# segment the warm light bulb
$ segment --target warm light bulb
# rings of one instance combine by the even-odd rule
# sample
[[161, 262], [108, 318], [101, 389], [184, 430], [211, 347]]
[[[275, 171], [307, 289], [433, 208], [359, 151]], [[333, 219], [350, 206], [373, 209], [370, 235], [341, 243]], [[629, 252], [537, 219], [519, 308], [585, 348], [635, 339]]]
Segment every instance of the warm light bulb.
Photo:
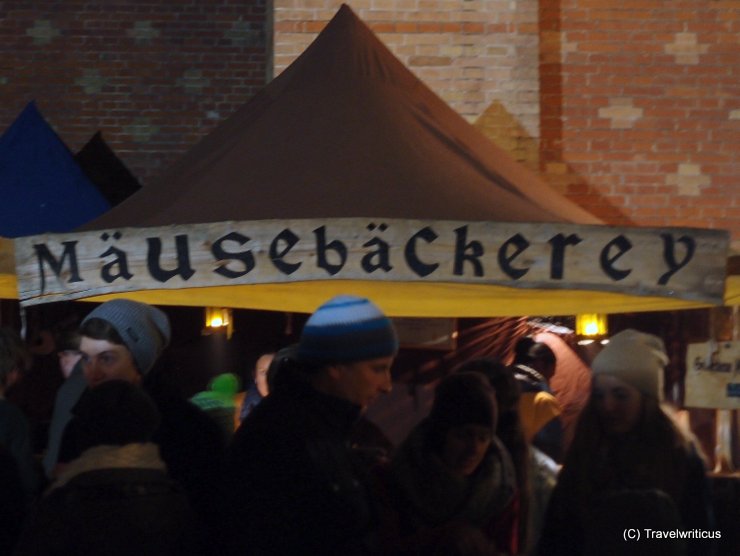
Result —
[[607, 327], [607, 317], [603, 314], [580, 314], [576, 316], [576, 333], [581, 339], [590, 338], [594, 339], [606, 336], [608, 332]]
[[232, 312], [230, 308], [207, 307], [205, 310], [205, 324], [204, 333], [208, 334], [225, 332], [228, 339], [230, 339], [233, 332], [233, 323]]

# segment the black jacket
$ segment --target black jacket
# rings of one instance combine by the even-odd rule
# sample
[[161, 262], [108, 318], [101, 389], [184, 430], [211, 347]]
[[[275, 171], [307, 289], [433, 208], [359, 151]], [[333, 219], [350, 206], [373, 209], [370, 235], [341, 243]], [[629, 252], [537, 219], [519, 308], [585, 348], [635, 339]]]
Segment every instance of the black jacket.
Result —
[[[212, 530], [218, 527], [222, 518], [223, 502], [223, 476], [225, 465], [226, 447], [221, 430], [216, 422], [192, 403], [178, 396], [151, 388], [149, 392], [161, 416], [161, 422], [151, 440], [158, 445], [162, 459], [167, 464], [168, 475], [182, 487], [199, 519], [208, 533], [203, 533], [212, 538], [209, 545], [216, 541]], [[65, 463], [77, 458], [81, 453], [77, 419], [73, 417], [64, 430], [59, 453], [59, 461]], [[85, 397], [90, 390], [84, 390], [81, 399]], [[218, 549], [215, 545], [212, 552], [217, 553]]]
[[183, 556], [195, 547], [195, 519], [183, 490], [169, 479], [164, 470], [127, 468], [123, 469], [101, 469], [84, 472], [42, 498], [30, 516], [15, 552], [16, 556], [47, 556], [51, 554], [83, 556]]
[[364, 467], [360, 459], [349, 446], [349, 439], [360, 413], [360, 408], [341, 399], [319, 393], [295, 370], [286, 371], [296, 374], [288, 381], [284, 375], [281, 384], [253, 410], [235, 434], [229, 459], [230, 510], [226, 534], [232, 554], [248, 553], [252, 555], [277, 554], [326, 555], [339, 554], [346, 556], [369, 553], [372, 542], [372, 530], [375, 523], [373, 505], [367, 488]]

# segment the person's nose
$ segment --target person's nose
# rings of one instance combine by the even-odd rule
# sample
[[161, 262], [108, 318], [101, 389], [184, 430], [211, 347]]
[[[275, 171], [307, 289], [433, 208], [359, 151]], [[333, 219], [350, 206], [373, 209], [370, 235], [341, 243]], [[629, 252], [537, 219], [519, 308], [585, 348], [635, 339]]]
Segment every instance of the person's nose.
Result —
[[85, 378], [86, 378], [89, 385], [94, 385], [103, 380], [104, 374], [101, 369], [99, 365], [95, 359], [85, 361], [83, 369]]

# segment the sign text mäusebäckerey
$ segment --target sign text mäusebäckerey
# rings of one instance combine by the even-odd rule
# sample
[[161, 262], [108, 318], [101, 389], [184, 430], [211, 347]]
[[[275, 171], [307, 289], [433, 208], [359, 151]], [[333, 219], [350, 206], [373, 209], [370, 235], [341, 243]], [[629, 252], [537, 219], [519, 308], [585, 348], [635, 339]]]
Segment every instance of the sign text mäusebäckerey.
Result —
[[531, 288], [568, 288], [675, 297], [721, 304], [729, 233], [724, 231], [683, 228], [621, 228], [587, 225], [341, 218], [329, 219], [242, 221], [39, 235], [16, 239], [15, 244], [19, 298], [24, 305], [124, 291], [328, 280], [360, 280], [457, 282]]

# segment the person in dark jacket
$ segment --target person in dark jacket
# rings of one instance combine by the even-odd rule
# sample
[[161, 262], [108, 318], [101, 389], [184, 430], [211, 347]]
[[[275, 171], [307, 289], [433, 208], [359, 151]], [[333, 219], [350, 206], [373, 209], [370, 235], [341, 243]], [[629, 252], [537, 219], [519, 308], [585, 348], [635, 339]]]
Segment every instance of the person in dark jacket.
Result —
[[[495, 550], [508, 554], [518, 553], [518, 497], [515, 471], [509, 453], [496, 435], [497, 410], [494, 391], [479, 372], [459, 372], [443, 378], [437, 386], [429, 417], [418, 424], [399, 447], [392, 459], [387, 482], [391, 509], [398, 513], [397, 534], [398, 540], [387, 547], [386, 552], [394, 554], [431, 554], [436, 545], [449, 539], [450, 533], [458, 534], [461, 526], [478, 530], [491, 545], [487, 555]], [[468, 554], [481, 554], [474, 549]]]
[[357, 422], [366, 407], [379, 395], [391, 389], [390, 367], [398, 348], [397, 336], [389, 319], [369, 300], [354, 296], [338, 296], [321, 305], [306, 322], [293, 359], [279, 352], [276, 359], [279, 366], [270, 393], [249, 415], [235, 434], [229, 460], [230, 509], [226, 533], [231, 554], [270, 555], [347, 555], [372, 554], [376, 519], [373, 497], [368, 489], [363, 459], [353, 452], [350, 443]]
[[458, 372], [479, 372], [486, 378], [494, 389], [498, 408], [498, 417], [496, 434], [510, 453], [516, 474], [519, 500], [519, 554], [529, 554], [535, 549], [548, 501], [556, 482], [558, 466], [551, 458], [526, 441], [519, 414], [520, 386], [514, 375], [514, 368], [506, 366], [497, 358], [480, 358], [467, 361], [458, 368]]
[[[217, 423], [196, 406], [164, 384], [162, 373], [152, 369], [170, 341], [171, 330], [168, 316], [155, 306], [126, 299], [114, 299], [98, 306], [86, 316], [80, 327], [81, 339], [80, 344], [81, 360], [89, 391], [111, 380], [122, 380], [141, 387], [150, 395], [162, 418], [151, 440], [157, 445], [171, 477], [183, 487], [192, 506], [210, 533], [220, 524], [226, 443]], [[60, 467], [78, 456], [75, 427], [71, 421], [65, 429], [60, 450]], [[207, 545], [217, 551], [216, 537], [209, 533]]]
[[[680, 427], [661, 403], [663, 371], [668, 359], [662, 340], [654, 335], [628, 329], [614, 335], [592, 363], [593, 375], [591, 396], [579, 419], [574, 437], [549, 503], [538, 548], [540, 556], [550, 556], [600, 553], [598, 547], [620, 547], [630, 552], [621, 535], [627, 530], [659, 529], [672, 522], [670, 506], [674, 506], [682, 530], [713, 531], [713, 512], [705, 468], [695, 438]], [[716, 544], [710, 539], [688, 539], [685, 547], [688, 554], [712, 554]], [[675, 554], [673, 545], [663, 543], [664, 554]], [[657, 509], [648, 514], [643, 510], [649, 506]]]
[[75, 448], [81, 455], [67, 464], [30, 516], [15, 550], [17, 556], [47, 555], [51, 554], [151, 556], [182, 555], [195, 545], [189, 536], [194, 530], [194, 515], [182, 488], [168, 477], [166, 466], [160, 457], [158, 447], [150, 441], [161, 420], [152, 400], [139, 388], [123, 380], [111, 380], [86, 392], [74, 408], [72, 420], [76, 429]]

